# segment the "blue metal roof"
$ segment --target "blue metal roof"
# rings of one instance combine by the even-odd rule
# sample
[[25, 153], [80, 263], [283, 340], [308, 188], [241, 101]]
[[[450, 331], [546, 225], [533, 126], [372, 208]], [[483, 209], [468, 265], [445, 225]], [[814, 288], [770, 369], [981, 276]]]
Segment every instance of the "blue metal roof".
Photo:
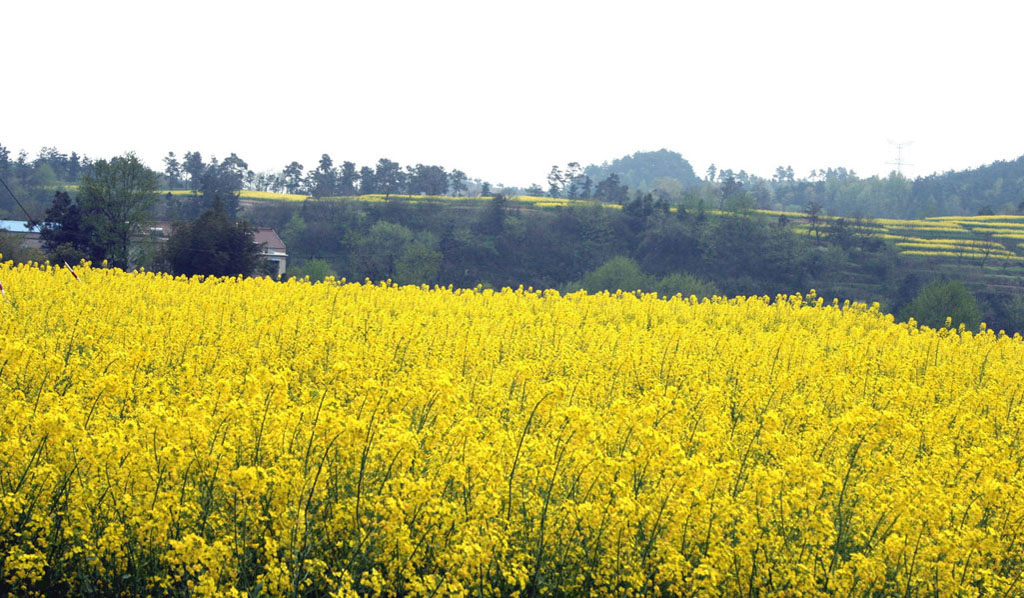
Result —
[[9, 232], [26, 233], [32, 232], [28, 227], [28, 222], [24, 221], [8, 220], [0, 220], [0, 228]]

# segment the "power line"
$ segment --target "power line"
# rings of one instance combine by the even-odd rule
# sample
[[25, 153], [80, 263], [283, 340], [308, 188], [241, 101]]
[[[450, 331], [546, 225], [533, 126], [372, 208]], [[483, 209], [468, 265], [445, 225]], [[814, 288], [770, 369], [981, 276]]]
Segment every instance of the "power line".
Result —
[[4, 180], [0, 176], [0, 183], [9, 193], [16, 203], [22, 210], [26, 214], [27, 220], [31, 222], [33, 219], [26, 209], [19, 200]]

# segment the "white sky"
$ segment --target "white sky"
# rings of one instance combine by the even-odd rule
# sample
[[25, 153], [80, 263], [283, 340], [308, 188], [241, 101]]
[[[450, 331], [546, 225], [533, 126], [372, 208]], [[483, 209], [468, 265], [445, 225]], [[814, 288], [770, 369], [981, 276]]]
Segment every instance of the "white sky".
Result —
[[701, 176], [709, 164], [770, 176], [777, 165], [792, 165], [799, 177], [824, 166], [847, 166], [862, 175], [888, 173], [897, 152], [888, 142], [914, 141], [903, 153], [910, 176], [975, 166], [1024, 154], [1023, 2], [553, 2], [399, 2], [47, 1], [0, 0], [0, 144], [35, 155], [43, 145], [104, 158], [132, 150], [157, 170], [166, 151], [200, 150], [205, 158], [236, 152], [255, 170], [278, 170], [293, 159], [314, 168], [322, 153], [365, 166], [384, 156], [402, 163], [438, 164], [501, 184], [542, 183], [552, 164], [603, 162], [638, 150], [670, 149], [681, 153]]

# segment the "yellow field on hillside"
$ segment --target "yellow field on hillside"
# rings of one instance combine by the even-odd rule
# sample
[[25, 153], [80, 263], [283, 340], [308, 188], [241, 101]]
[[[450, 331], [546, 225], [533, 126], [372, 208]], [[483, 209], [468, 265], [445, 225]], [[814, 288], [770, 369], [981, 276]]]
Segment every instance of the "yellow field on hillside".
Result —
[[[264, 191], [242, 190], [239, 194], [239, 199], [260, 200], [289, 201], [302, 201], [309, 197], [304, 194], [293, 194], [277, 193]], [[183, 196], [195, 195], [195, 191], [184, 189], [176, 190], [164, 190], [159, 192], [160, 195]]]
[[0, 397], [0, 593], [13, 595], [326, 596], [1014, 596], [1024, 591], [1024, 381], [1024, 341], [989, 332], [917, 329], [862, 305], [824, 304], [813, 296], [668, 301], [653, 295], [474, 291], [248, 279], [190, 279], [81, 267], [79, 283], [66, 270], [7, 265], [0, 266]]
[[[1004, 268], [1015, 267], [1024, 262], [1024, 252], [1021, 253], [1019, 240], [1024, 239], [1024, 215], [982, 215], [981, 216], [941, 217], [913, 220], [883, 219], [844, 219], [849, 228], [859, 234], [872, 235], [895, 244], [901, 254], [909, 257], [926, 258], [934, 262], [960, 263], [970, 261]], [[760, 211], [771, 216], [785, 216], [797, 222], [796, 232], [826, 236], [837, 218], [821, 216], [818, 224], [812, 227], [805, 214], [773, 211]]]
[[[368, 194], [340, 197], [326, 197], [317, 199], [326, 201], [343, 199], [345, 200], [377, 203], [389, 200], [410, 203], [439, 202], [450, 202], [455, 204], [468, 202], [477, 203], [490, 201], [492, 196], [444, 196], [393, 194], [387, 196], [383, 194]], [[587, 200], [575, 200], [542, 196], [515, 195], [507, 197], [508, 201], [540, 207], [553, 207], [575, 205], [590, 205], [598, 202]], [[239, 198], [245, 200], [268, 201], [284, 201], [289, 202], [313, 200], [310, 196], [303, 194], [291, 194], [249, 190], [242, 190], [239, 194]], [[194, 194], [191, 190], [174, 190], [170, 191], [160, 191], [160, 195], [185, 196]], [[622, 208], [616, 204], [600, 204], [615, 208]]]

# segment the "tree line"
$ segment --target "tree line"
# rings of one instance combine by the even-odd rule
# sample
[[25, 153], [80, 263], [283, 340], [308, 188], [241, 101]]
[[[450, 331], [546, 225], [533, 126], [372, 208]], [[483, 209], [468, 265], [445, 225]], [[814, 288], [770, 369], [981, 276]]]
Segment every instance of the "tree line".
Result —
[[[301, 163], [293, 161], [277, 172], [256, 172], [247, 169], [247, 165], [231, 153], [231, 158], [241, 165], [240, 183], [250, 190], [294, 194], [302, 194], [317, 198], [366, 194], [383, 194], [404, 193], [420, 195], [461, 195], [469, 190], [469, 180], [463, 171], [455, 169], [450, 171], [440, 166], [419, 164], [403, 167], [388, 158], [381, 158], [374, 167], [366, 166], [358, 167], [354, 162], [346, 161], [337, 166], [328, 154], [323, 154], [316, 168], [307, 171]], [[210, 164], [204, 163], [200, 152], [189, 151], [180, 161], [172, 151], [163, 159], [165, 176], [170, 189], [190, 189], [198, 193], [204, 185], [203, 176], [211, 164], [216, 165], [215, 157]]]
[[[778, 166], [770, 178], [712, 165], [698, 178], [687, 160], [677, 153], [662, 149], [654, 152], [637, 152], [600, 165], [583, 165], [578, 162], [552, 166], [544, 182], [526, 187], [502, 187], [468, 176], [461, 170], [426, 164], [404, 165], [383, 157], [375, 165], [359, 165], [350, 161], [338, 162], [324, 153], [315, 167], [307, 169], [302, 163], [293, 160], [278, 171], [255, 171], [235, 152], [223, 159], [205, 158], [197, 151], [188, 151], [180, 156], [171, 151], [163, 158], [159, 184], [165, 190], [191, 190], [194, 197], [180, 199], [169, 215], [193, 219], [211, 206], [212, 197], [219, 197], [230, 216], [237, 213], [236, 194], [242, 189], [307, 195], [316, 198], [369, 194], [452, 195], [526, 195], [593, 200], [621, 205], [646, 192], [673, 204], [693, 207], [700, 204], [721, 209], [742, 207], [795, 212], [816, 211], [829, 216], [882, 218], [919, 218], [932, 216], [1024, 213], [1024, 156], [1011, 161], [999, 161], [978, 168], [909, 179], [896, 172], [883, 176], [860, 177], [853, 170], [842, 167], [817, 169], [799, 178], [790, 166]], [[47, 146], [33, 159], [23, 150], [15, 156], [0, 143], [0, 174], [38, 215], [48, 203], [55, 187], [74, 184], [92, 168], [93, 160], [74, 151], [69, 154]], [[0, 196], [0, 217], [16, 217], [18, 210], [9, 197]]]

